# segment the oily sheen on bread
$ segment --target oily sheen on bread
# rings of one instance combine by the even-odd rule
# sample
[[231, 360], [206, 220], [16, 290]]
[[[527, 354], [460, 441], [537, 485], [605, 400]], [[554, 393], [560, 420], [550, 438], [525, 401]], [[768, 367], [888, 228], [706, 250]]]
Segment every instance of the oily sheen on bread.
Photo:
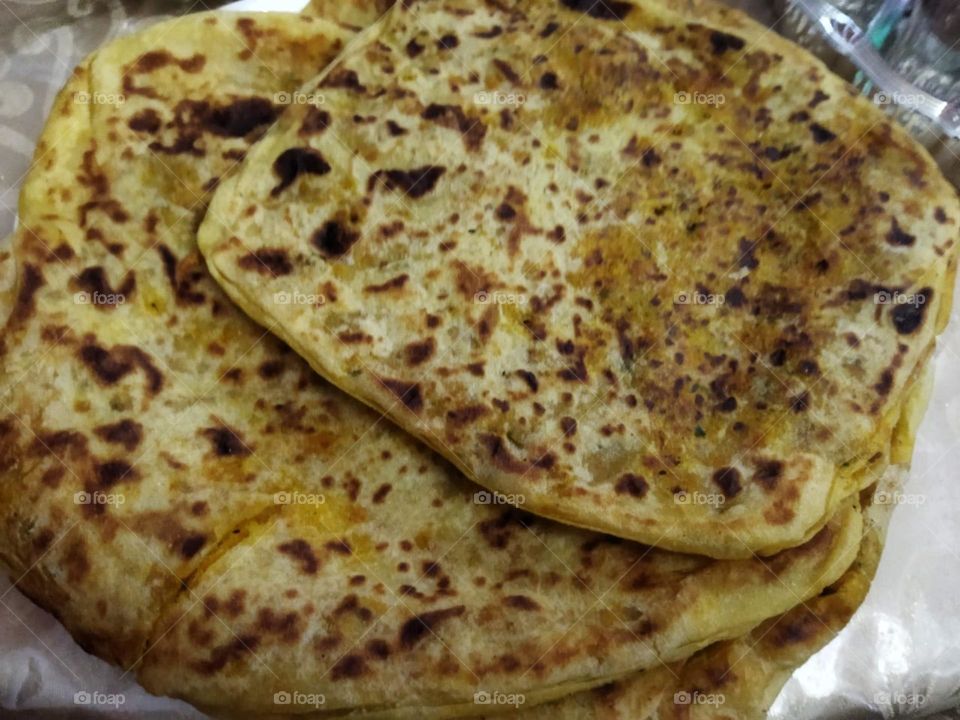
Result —
[[[313, 115], [293, 107], [217, 194], [198, 239], [215, 278], [247, 313], [282, 337], [321, 374], [426, 442], [474, 480], [498, 492], [524, 495], [528, 510], [559, 520], [664, 547], [724, 558], [772, 553], [808, 539], [846, 497], [871, 483], [885, 464], [892, 430], [916, 370], [926, 362], [949, 308], [960, 210], [955, 193], [922, 148], [815, 59], [740, 15], [716, 12], [699, 19], [656, 3], [426, 0], [398, 5], [306, 89], [324, 95], [324, 132], [306, 133]], [[290, 294], [322, 298], [322, 303], [284, 302]]]

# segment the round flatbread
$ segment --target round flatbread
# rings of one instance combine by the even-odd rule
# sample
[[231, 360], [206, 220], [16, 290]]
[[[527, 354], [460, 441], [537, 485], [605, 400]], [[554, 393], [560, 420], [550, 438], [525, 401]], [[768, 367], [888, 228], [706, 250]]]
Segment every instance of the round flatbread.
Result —
[[386, 420], [321, 380], [301, 359], [235, 307], [207, 273], [194, 237], [209, 196], [285, 109], [306, 103], [318, 134], [325, 128], [324, 98], [294, 91], [348, 44], [353, 34], [335, 24], [283, 15], [202, 14], [167, 23], [110, 44], [82, 65], [56, 103], [21, 198], [21, 225], [12, 243], [16, 279], [0, 344], [0, 558], [19, 588], [58, 617], [82, 646], [136, 674], [150, 692], [179, 697], [225, 718], [364, 712], [366, 717], [444, 717], [487, 712], [475, 692], [522, 693], [529, 706], [688, 656], [713, 641], [740, 635], [834, 582], [854, 560], [862, 522], [853, 500], [811, 541], [769, 560], [723, 562], [672, 553], [557, 524], [522, 511], [523, 499], [485, 492]]
[[[324, 95], [330, 121], [322, 133], [306, 133], [308, 113], [294, 108], [251, 154], [242, 171], [218, 192], [198, 240], [216, 279], [250, 315], [279, 334], [324, 377], [389, 416], [491, 490], [524, 495], [532, 512], [658, 546], [726, 558], [773, 552], [810, 538], [844, 498], [873, 481], [915, 370], [924, 364], [946, 319], [956, 264], [957, 196], [922, 148], [814, 58], [740, 15], [714, 12], [696, 20], [655, 3], [425, 0], [399, 5], [307, 89]], [[324, 304], [285, 302], [290, 295], [324, 296]]]

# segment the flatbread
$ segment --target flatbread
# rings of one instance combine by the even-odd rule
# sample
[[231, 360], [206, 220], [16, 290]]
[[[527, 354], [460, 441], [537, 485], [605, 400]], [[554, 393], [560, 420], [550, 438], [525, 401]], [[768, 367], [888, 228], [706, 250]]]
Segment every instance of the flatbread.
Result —
[[[400, 516], [420, 518], [432, 502], [415, 501], [425, 488], [393, 486], [388, 514], [350, 524], [326, 505], [318, 513], [285, 513], [244, 527], [238, 543], [218, 557], [160, 617], [157, 644], [148, 654], [138, 676], [149, 690], [184, 697], [202, 709], [238, 718], [274, 713], [277, 692], [296, 698], [323, 694], [325, 712], [353, 709], [377, 718], [466, 717], [489, 710], [475, 700], [479, 692], [522, 695], [529, 707], [684, 658], [714, 641], [743, 635], [776, 605], [778, 614], [819, 592], [812, 589], [840, 576], [856, 556], [862, 526], [860, 513], [850, 507], [809, 544], [777, 555], [777, 561], [715, 561], [610, 543], [610, 537], [583, 535], [507, 511], [478, 522], [467, 492], [448, 480], [439, 497], [444, 517], [407, 529]], [[403, 536], [415, 544], [418, 526], [426, 552], [404, 572]], [[314, 557], [322, 570], [298, 573], [277, 560], [277, 547], [297, 556], [298, 569], [313, 570]], [[399, 552], [375, 547], [400, 544]], [[339, 534], [328, 531], [341, 522]]]
[[[326, 713], [368, 712], [367, 717], [435, 717], [484, 712], [473, 696], [484, 689], [523, 693], [532, 705], [688, 656], [711, 642], [741, 634], [835, 581], [854, 560], [862, 522], [854, 499], [811, 541], [769, 560], [721, 562], [646, 547], [539, 519], [468, 482], [453, 468], [393, 425], [318, 378], [301, 359], [235, 308], [209, 276], [195, 246], [195, 232], [210, 194], [287, 105], [308, 102], [321, 132], [323, 98], [292, 92], [351, 39], [339, 25], [293, 17], [204, 14], [168, 23], [111, 44], [84, 63], [58, 98], [21, 198], [21, 227], [12, 241], [17, 281], [0, 342], [0, 558], [19, 588], [59, 618], [83, 647], [134, 672], [150, 692], [181, 698], [227, 718], [312, 714], [316, 707], [286, 707], [285, 699], [322, 696]], [[76, 103], [77, 92], [97, 101]]]
[[797, 668], [832, 640], [849, 621], [865, 599], [878, 566], [890, 513], [890, 505], [872, 505], [872, 488], [865, 495], [867, 521], [857, 559], [843, 576], [819, 595], [779, 616], [768, 620], [742, 637], [712, 645], [673, 667], [656, 668], [598, 688], [520, 712], [493, 716], [521, 720], [763, 720], [785, 683]]
[[[836, 583], [782, 615], [768, 620], [742, 637], [714, 644], [675, 665], [649, 669], [625, 679], [515, 713], [496, 716], [528, 720], [747, 720], [764, 718], [789, 677], [808, 659], [832, 640], [852, 617], [866, 597], [879, 564], [893, 507], [890, 503], [874, 503], [876, 494], [896, 492], [906, 477], [911, 462], [913, 438], [931, 397], [933, 373], [929, 364], [911, 387], [893, 436], [894, 454], [903, 458], [888, 468], [877, 484], [861, 492], [865, 521], [858, 558]], [[485, 699], [510, 700], [489, 694]]]
[[[79, 66], [56, 101], [20, 197], [19, 226], [11, 245], [17, 276], [0, 340], [0, 557], [21, 589], [60, 618], [82, 646], [128, 668], [140, 657], [159, 609], [181, 590], [181, 583], [201, 567], [206, 554], [231, 535], [236, 525], [264, 510], [265, 500], [246, 491], [238, 459], [218, 459], [216, 439], [234, 448], [204, 399], [211, 393], [225, 395], [212, 411], [231, 414], [230, 380], [221, 376], [263, 333], [250, 333], [232, 346], [228, 329], [209, 326], [224, 302], [208, 281], [192, 237], [217, 178], [231, 169], [282, 110], [274, 94], [291, 92], [337, 54], [351, 33], [318, 20], [287, 15], [205, 15], [175, 19], [109, 45]], [[199, 346], [190, 341], [194, 326], [205, 341]]]
[[[477, 482], [502, 493], [525, 495], [527, 508], [541, 515], [667, 548], [727, 558], [771, 553], [807, 539], [846, 497], [877, 479], [907, 387], [929, 355], [949, 312], [960, 204], [924, 149], [811, 56], [738, 14], [711, 13], [699, 21], [656, 3], [426, 0], [397, 6], [306, 90], [323, 94], [330, 121], [323, 133], [303, 134], [307, 113], [295, 107], [251, 154], [242, 171], [218, 191], [198, 239], [215, 278], [248, 314], [277, 333], [326, 378], [425, 441]], [[285, 303], [290, 294], [323, 296], [324, 303]]]

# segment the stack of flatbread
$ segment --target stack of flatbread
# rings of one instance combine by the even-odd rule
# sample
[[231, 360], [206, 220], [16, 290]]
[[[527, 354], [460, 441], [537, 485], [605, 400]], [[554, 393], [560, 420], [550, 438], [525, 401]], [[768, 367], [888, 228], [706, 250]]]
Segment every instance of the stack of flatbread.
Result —
[[760, 718], [792, 672], [845, 625], [865, 596], [882, 548], [886, 513], [873, 499], [876, 484], [907, 463], [926, 396], [925, 366], [948, 315], [956, 263], [957, 197], [923, 149], [815, 59], [736, 12], [712, 4], [611, 0], [405, 0], [401, 3], [327, 0], [300, 14], [192, 14], [112, 42], [80, 64], [55, 103], [21, 194], [18, 228], [0, 262], [15, 280], [0, 301], [0, 559], [21, 591], [56, 615], [84, 648], [135, 673], [145, 687], [225, 718]]

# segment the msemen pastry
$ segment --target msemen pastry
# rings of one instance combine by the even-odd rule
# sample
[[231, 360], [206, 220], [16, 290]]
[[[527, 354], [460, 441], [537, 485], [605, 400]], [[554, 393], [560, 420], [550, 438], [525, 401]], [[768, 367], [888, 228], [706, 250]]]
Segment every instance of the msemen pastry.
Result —
[[855, 496], [808, 542], [770, 558], [724, 562], [657, 549], [554, 523], [522, 511], [523, 499], [485, 492], [401, 430], [319, 378], [301, 359], [235, 307], [210, 277], [196, 247], [195, 232], [211, 194], [285, 110], [306, 102], [317, 134], [326, 126], [323, 98], [295, 91], [352, 41], [353, 32], [337, 24], [285, 15], [202, 14], [166, 23], [108, 45], [82, 65], [57, 100], [21, 197], [20, 226], [11, 242], [17, 282], [1, 303], [8, 312], [0, 341], [0, 558], [21, 590], [57, 616], [83, 647], [134, 672], [151, 693], [180, 697], [213, 714], [230, 718], [292, 715], [365, 713], [365, 717], [440, 717], [489, 711], [474, 696], [483, 690], [524, 695], [528, 707], [687, 657], [708, 644], [741, 635], [835, 583], [855, 559], [863, 525]]
[[[214, 277], [248, 314], [276, 333], [331, 382], [384, 413], [492, 491], [524, 496], [528, 511], [662, 547], [726, 558], [772, 553], [808, 540], [848, 497], [874, 481], [886, 462], [891, 433], [916, 370], [926, 362], [950, 305], [960, 210], [955, 193], [920, 145], [804, 51], [738, 15], [713, 12], [699, 20], [652, 2], [422, 0], [398, 5], [305, 90], [324, 95], [322, 130], [310, 108], [293, 108], [251, 153], [240, 172], [220, 187], [198, 237]], [[323, 298], [322, 303], [284, 302], [290, 294]]]

